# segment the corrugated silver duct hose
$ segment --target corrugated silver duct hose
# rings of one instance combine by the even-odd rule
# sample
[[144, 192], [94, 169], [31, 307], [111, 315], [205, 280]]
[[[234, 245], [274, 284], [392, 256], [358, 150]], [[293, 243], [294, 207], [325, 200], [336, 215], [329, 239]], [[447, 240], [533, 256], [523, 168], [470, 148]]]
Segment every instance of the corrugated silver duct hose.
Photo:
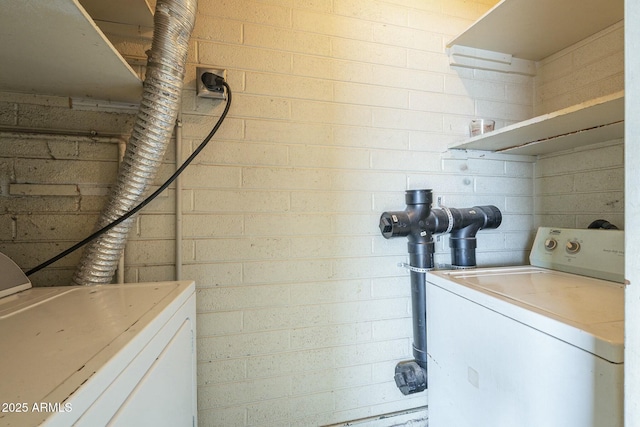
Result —
[[[156, 175], [171, 137], [180, 104], [189, 39], [194, 26], [197, 9], [197, 0], [157, 0], [154, 18], [154, 32], [151, 50], [149, 51], [141, 104], [119, 173], [118, 179], [98, 222], [97, 228], [103, 227], [134, 208], [143, 198], [146, 191]], [[135, 215], [113, 228], [89, 244], [83, 254], [72, 280], [74, 284], [89, 285], [110, 283], [115, 271], [130, 230], [135, 220]]]

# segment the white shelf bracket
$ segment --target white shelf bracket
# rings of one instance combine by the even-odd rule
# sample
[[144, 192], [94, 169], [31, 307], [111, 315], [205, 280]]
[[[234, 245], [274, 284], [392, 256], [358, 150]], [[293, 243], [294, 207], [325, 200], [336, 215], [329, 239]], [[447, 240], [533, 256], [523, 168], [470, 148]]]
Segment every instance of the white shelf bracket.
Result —
[[447, 50], [449, 57], [449, 63], [451, 66], [478, 69], [531, 76], [536, 75], [536, 67], [534, 61], [527, 60], [516, 58], [509, 54], [502, 53], [459, 45], [452, 45]]

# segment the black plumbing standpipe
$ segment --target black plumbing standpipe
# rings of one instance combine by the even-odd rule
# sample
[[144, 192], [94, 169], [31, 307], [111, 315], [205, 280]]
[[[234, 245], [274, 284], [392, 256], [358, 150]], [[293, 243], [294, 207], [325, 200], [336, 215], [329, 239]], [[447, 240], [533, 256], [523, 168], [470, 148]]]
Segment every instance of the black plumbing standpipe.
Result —
[[501, 222], [501, 212], [494, 206], [478, 206], [467, 209], [444, 208], [431, 210], [432, 190], [409, 190], [405, 192], [406, 207], [405, 211], [385, 212], [381, 215], [379, 224], [382, 235], [388, 239], [394, 237], [408, 237], [409, 263], [411, 286], [413, 325], [413, 360], [398, 363], [395, 370], [395, 383], [404, 395], [421, 392], [427, 388], [426, 298], [426, 272], [434, 268], [434, 248], [433, 234], [452, 233], [450, 241], [452, 264], [455, 268], [469, 268], [475, 266], [476, 232], [484, 228], [497, 228]]
[[387, 239], [398, 236], [406, 236], [408, 240], [408, 248], [411, 270], [411, 286], [413, 322], [413, 352], [414, 360], [401, 362], [396, 366], [395, 377], [396, 384], [403, 394], [407, 395], [425, 390], [427, 382], [426, 371], [427, 365], [426, 342], [426, 292], [425, 275], [422, 271], [427, 271], [434, 268], [434, 244], [432, 234], [427, 226], [428, 220], [431, 213], [432, 195], [430, 190], [406, 191], [405, 198], [407, 206], [405, 211], [383, 213], [380, 219], [380, 228], [383, 235]]

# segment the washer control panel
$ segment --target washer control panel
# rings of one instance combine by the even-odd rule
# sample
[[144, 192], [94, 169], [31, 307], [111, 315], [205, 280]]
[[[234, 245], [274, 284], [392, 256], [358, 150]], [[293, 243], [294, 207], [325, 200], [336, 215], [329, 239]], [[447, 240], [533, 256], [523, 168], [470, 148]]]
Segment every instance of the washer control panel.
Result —
[[624, 230], [575, 229], [540, 227], [537, 232], [530, 256], [530, 263], [535, 266], [624, 283]]

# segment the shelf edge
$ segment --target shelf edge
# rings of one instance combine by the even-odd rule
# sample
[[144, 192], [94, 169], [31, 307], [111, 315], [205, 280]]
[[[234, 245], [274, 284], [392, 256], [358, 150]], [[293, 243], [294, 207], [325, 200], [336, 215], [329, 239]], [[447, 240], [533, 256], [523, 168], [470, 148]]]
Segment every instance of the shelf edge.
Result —
[[[614, 93], [524, 121], [481, 135], [473, 137], [461, 142], [450, 145], [449, 149], [467, 149], [484, 150], [494, 152], [502, 152], [528, 146], [548, 144], [552, 141], [570, 136], [573, 138], [580, 134], [586, 137], [589, 132], [601, 134], [604, 129], [608, 127], [612, 129], [617, 125], [624, 122], [624, 90]], [[616, 131], [614, 138], [620, 133]]]

